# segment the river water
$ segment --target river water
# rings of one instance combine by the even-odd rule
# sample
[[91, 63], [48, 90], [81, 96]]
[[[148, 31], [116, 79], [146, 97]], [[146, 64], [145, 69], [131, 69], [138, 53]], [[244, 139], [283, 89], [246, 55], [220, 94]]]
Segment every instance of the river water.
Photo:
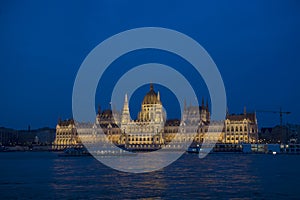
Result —
[[0, 154], [0, 199], [300, 199], [300, 156], [294, 155], [239, 154], [211, 154], [201, 160], [194, 154], [185, 154], [177, 161], [165, 168], [155, 172], [140, 174], [133, 174], [116, 171], [107, 167], [92, 157], [60, 157], [54, 152], [8, 152]]

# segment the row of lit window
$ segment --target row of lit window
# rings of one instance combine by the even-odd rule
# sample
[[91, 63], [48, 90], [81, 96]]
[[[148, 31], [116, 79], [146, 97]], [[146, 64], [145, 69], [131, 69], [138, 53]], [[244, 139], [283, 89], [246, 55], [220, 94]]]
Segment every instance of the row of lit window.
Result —
[[[237, 125], [235, 128], [235, 131], [242, 131], [240, 132], [245, 131], [247, 131], [247, 126], [244, 126], [244, 130], [242, 126], [240, 126], [240, 129]], [[231, 127], [231, 129], [232, 133], [234, 131], [234, 127]], [[227, 132], [229, 132], [230, 130], [229, 126], [228, 128], [227, 126]], [[253, 131], [254, 133], [254, 128]]]
[[[232, 137], [231, 138], [229, 137], [226, 138], [227, 142], [229, 140], [239, 140], [239, 137], [234, 137], [236, 138]], [[248, 140], [248, 137], [240, 137], [240, 140]]]
[[66, 136], [69, 135], [73, 135], [73, 133], [71, 132], [57, 132], [56, 135], [63, 135], [61, 136], [66, 135]]
[[241, 133], [235, 132], [229, 132], [225, 134], [228, 135], [244, 135], [242, 134], [247, 135], [249, 134], [246, 132]]
[[[128, 141], [150, 141], [150, 140], [149, 136], [148, 138], [128, 138]], [[152, 142], [152, 137], [151, 140]], [[158, 137], [157, 140], [158, 142]]]

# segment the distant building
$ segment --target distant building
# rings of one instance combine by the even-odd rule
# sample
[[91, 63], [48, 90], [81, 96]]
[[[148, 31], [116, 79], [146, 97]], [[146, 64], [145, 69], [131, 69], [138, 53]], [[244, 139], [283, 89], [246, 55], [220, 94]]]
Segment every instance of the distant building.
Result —
[[120, 127], [122, 131], [123, 135], [122, 136], [121, 141], [126, 144], [164, 144], [164, 139], [162, 135], [163, 134], [166, 115], [163, 109], [162, 104], [160, 100], [160, 94], [155, 92], [152, 83], [150, 86], [150, 91], [146, 94], [144, 98], [141, 106], [141, 110], [138, 114], [137, 120], [130, 119], [130, 114], [127, 95], [125, 95], [124, 105], [123, 108]]
[[18, 143], [18, 132], [16, 130], [3, 127], [0, 127], [0, 145], [8, 146], [10, 145], [14, 145]]
[[259, 138], [260, 142], [265, 143], [279, 143], [279, 144], [288, 142], [291, 140], [295, 140], [299, 142], [299, 137], [300, 125], [290, 124], [289, 124], [282, 126], [282, 127], [278, 125], [274, 127], [265, 127], [261, 128], [261, 130], [259, 134]]
[[53, 149], [57, 150], [61, 150], [72, 146], [80, 146], [81, 144], [81, 142], [78, 136], [77, 131], [75, 125], [75, 123], [73, 119], [68, 119], [70, 120], [63, 120], [65, 121], [59, 120], [59, 121], [56, 127], [56, 136], [53, 145]]
[[37, 138], [37, 143], [40, 144], [50, 145], [55, 141], [56, 131], [55, 129], [46, 127], [44, 128], [42, 128], [30, 131], [33, 133], [33, 134], [36, 140]]
[[258, 140], [258, 127], [256, 115], [255, 113], [247, 113], [245, 109], [243, 114], [235, 115], [231, 115], [227, 114], [225, 122], [224, 141], [224, 143], [231, 143], [235, 144], [240, 143], [256, 143]]
[[182, 119], [171, 119], [167, 120], [160, 97], [160, 93], [155, 91], [151, 83], [149, 92], [145, 95], [141, 105], [141, 109], [136, 120], [130, 119], [130, 113], [127, 94], [125, 97], [122, 112], [107, 110], [101, 111], [100, 106], [94, 123], [89, 123], [75, 122], [71, 120], [59, 122], [56, 128], [56, 138], [54, 144], [54, 148], [59, 149], [63, 149], [69, 146], [76, 145], [81, 145], [82, 142], [87, 143], [94, 143], [105, 138], [99, 137], [99, 133], [103, 131], [107, 139], [118, 145], [123, 145], [132, 147], [141, 146], [149, 147], [155, 145], [159, 145], [168, 144], [176, 138], [175, 142], [190, 141], [200, 144], [205, 138], [211, 140], [221, 143], [230, 143], [234, 144], [245, 143], [255, 143], [258, 138], [258, 127], [255, 113], [247, 113], [245, 109], [243, 114], [236, 115], [232, 114], [227, 114], [225, 119], [221, 121], [211, 121], [208, 103], [202, 99], [201, 106], [187, 106], [185, 102]]
[[96, 129], [101, 127], [102, 130], [108, 139], [108, 140], [113, 142], [116, 144], [120, 144], [121, 142], [121, 135], [122, 133], [120, 127], [119, 129], [121, 117], [120, 113], [115, 110], [111, 111], [112, 110], [104, 110], [102, 113], [99, 108], [98, 111], [96, 119], [96, 123], [94, 126]]
[[298, 124], [288, 124], [286, 125], [287, 127], [288, 134], [287, 132], [288, 138], [290, 140], [296, 140], [298, 143], [300, 140], [300, 125]]
[[119, 114], [113, 116], [113, 112], [110, 110], [105, 110], [101, 112], [101, 110], [99, 106], [96, 118], [95, 123], [92, 124], [88, 123], [82, 123], [76, 122], [72, 119], [68, 120], [63, 120], [65, 121], [59, 120], [59, 121], [56, 127], [56, 136], [52, 147], [54, 151], [55, 150], [62, 150], [69, 147], [82, 147], [82, 142], [86, 143], [87, 142], [91, 143], [96, 142], [97, 138], [94, 136], [97, 134], [97, 130], [101, 129], [106, 135], [109, 140], [114, 142], [118, 145], [120, 138], [121, 134], [121, 130], [115, 122], [114, 116], [119, 116]]
[[18, 144], [21, 145], [28, 145], [35, 144], [46, 145], [50, 145], [54, 142], [55, 136], [55, 129], [46, 127], [44, 128], [42, 128], [31, 130], [29, 127], [28, 130], [19, 130], [18, 133]]
[[[245, 109], [244, 112], [245, 113], [236, 115], [234, 114], [227, 114], [225, 120], [219, 121], [210, 121], [210, 114], [208, 105], [204, 106], [204, 102], [202, 100], [202, 106], [199, 107], [195, 106], [185, 107], [184, 112], [185, 113], [183, 119], [186, 120], [185, 116], [189, 115], [188, 116], [194, 120], [191, 113], [192, 113], [199, 108], [200, 117], [201, 119], [198, 128], [196, 137], [194, 138], [194, 142], [198, 143], [202, 143], [205, 137], [209, 140], [217, 141], [220, 143], [229, 143], [233, 144], [246, 143], [256, 143], [258, 139], [258, 127], [256, 115], [255, 113], [247, 113]], [[174, 135], [179, 131], [180, 121], [178, 120], [167, 121], [165, 128], [165, 136], [168, 142], [169, 141], [176, 136]], [[182, 135], [180, 140], [187, 139], [187, 135]]]
[[280, 131], [275, 131], [274, 132], [273, 127], [265, 127], [261, 128], [259, 135], [259, 141], [262, 143], [282, 143], [280, 142], [284, 140], [283, 139], [281, 135], [281, 131], [279, 130]]
[[0, 128], [0, 145], [8, 146], [12, 146], [17, 145], [26, 146], [34, 144], [45, 145], [50, 145], [54, 142], [55, 136], [55, 129], [49, 128], [47, 127], [38, 129], [30, 130], [31, 129], [25, 130], [17, 130], [1, 127]]
[[[195, 106], [191, 105], [187, 106], [186, 102], [184, 102], [184, 106], [182, 120], [176, 119], [171, 120], [167, 120], [164, 129], [164, 135], [163, 135], [166, 141], [166, 143], [168, 143], [172, 141], [176, 143], [180, 143], [186, 141], [193, 141], [196, 143], [202, 143], [204, 138], [204, 134], [208, 131], [208, 127], [210, 123], [210, 114], [209, 109], [208, 102], [204, 103], [204, 99], [202, 97], [202, 101], [201, 106]], [[189, 127], [185, 126], [186, 123], [198, 127], [197, 130], [191, 130]], [[196, 133], [196, 137], [193, 137], [193, 134], [186, 134], [187, 132], [192, 133]], [[178, 139], [176, 140], [178, 141], [174, 141], [174, 138]], [[184, 132], [182, 132], [182, 128], [184, 129]], [[181, 130], [180, 131], [180, 126], [182, 127]], [[213, 134], [210, 134], [211, 138]]]

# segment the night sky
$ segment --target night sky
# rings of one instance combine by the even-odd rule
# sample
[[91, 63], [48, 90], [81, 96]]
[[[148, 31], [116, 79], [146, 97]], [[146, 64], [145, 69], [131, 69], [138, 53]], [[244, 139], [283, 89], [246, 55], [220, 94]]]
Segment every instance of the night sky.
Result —
[[[248, 111], [261, 110], [277, 110], [281, 107], [285, 110], [293, 112], [288, 117], [284, 117], [284, 123], [300, 123], [299, 83], [300, 65], [300, 2], [284, 0], [262, 1], [264, 0], [232, 1], [122, 1], [7, 1], [0, 2], [0, 98], [0, 126], [22, 129], [26, 129], [29, 124], [33, 128], [48, 126], [55, 127], [58, 118], [66, 119], [72, 117], [72, 90], [76, 74], [81, 64], [90, 51], [101, 42], [113, 35], [129, 29], [148, 26], [163, 27], [179, 31], [193, 38], [205, 48], [218, 67], [223, 78], [227, 94], [227, 102], [230, 113], [242, 113], [245, 105]], [[158, 51], [137, 51], [122, 57], [116, 61], [108, 72], [103, 84], [107, 89], [107, 93], [113, 88], [113, 84], [123, 72], [120, 66], [126, 66], [125, 71], [136, 65], [153, 61], [169, 64], [173, 66], [185, 64], [173, 55]], [[270, 113], [257, 113], [259, 126], [272, 126], [279, 123], [279, 115]], [[131, 111], [136, 112], [139, 108], [142, 97], [148, 90], [148, 86], [142, 86], [134, 95], [130, 103]], [[198, 97], [209, 98], [206, 86], [201, 79], [190, 77], [197, 87]], [[103, 109], [109, 107], [109, 97], [97, 93], [95, 100]], [[162, 102], [168, 102], [168, 97], [172, 98], [172, 93], [160, 86], [155, 87], [161, 90]], [[172, 118], [177, 116], [176, 110], [171, 107], [167, 114]]]

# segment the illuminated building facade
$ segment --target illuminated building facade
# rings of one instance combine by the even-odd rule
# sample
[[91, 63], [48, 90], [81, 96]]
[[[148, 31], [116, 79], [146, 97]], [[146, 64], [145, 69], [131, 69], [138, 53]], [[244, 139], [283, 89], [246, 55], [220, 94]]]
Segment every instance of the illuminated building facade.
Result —
[[256, 114], [254, 113], [247, 113], [245, 108], [243, 114], [235, 115], [231, 115], [227, 114], [226, 119], [224, 125], [224, 134], [223, 143], [231, 143], [235, 144], [242, 143], [254, 143], [258, 141], [258, 128]]
[[150, 91], [146, 94], [144, 98], [141, 106], [141, 110], [138, 114], [137, 120], [133, 120], [130, 118], [130, 114], [127, 95], [125, 95], [124, 105], [122, 110], [121, 123], [120, 127], [123, 133], [121, 140], [123, 143], [131, 145], [144, 145], [159, 144], [163, 144], [164, 142], [163, 134], [164, 130], [165, 120], [166, 116], [160, 99], [160, 94], [155, 92], [152, 83], [150, 86]]
[[59, 120], [59, 121], [56, 127], [56, 135], [52, 148], [55, 150], [61, 150], [69, 147], [80, 146], [80, 140], [79, 140], [75, 124], [74, 120], [70, 119], [71, 120], [63, 120], [65, 121]]
[[[203, 98], [201, 106], [187, 106], [185, 102], [182, 120], [175, 119], [171, 120], [166, 120], [166, 115], [161, 101], [159, 92], [155, 92], [152, 83], [149, 91], [145, 96], [141, 105], [141, 109], [136, 120], [131, 120], [127, 94], [125, 96], [123, 108], [121, 113], [114, 110], [104, 110], [102, 113], [99, 106], [96, 118], [95, 123], [76, 123], [72, 120], [60, 121], [56, 128], [56, 138], [53, 147], [56, 149], [63, 149], [70, 146], [79, 145], [83, 142], [94, 143], [100, 140], [108, 139], [117, 145], [122, 145], [126, 147], [149, 147], [158, 146], [172, 142], [178, 143], [186, 141], [193, 141], [194, 143], [201, 144], [204, 138], [222, 143], [240, 144], [241, 143], [255, 143], [258, 138], [258, 129], [256, 115], [255, 113], [247, 113], [245, 109], [243, 114], [235, 115], [226, 114], [226, 120], [218, 121], [211, 121], [208, 103], [207, 101], [205, 105]], [[192, 128], [183, 125], [188, 121]], [[106, 136], [105, 138], [99, 134], [102, 130]], [[188, 133], [195, 133], [195, 136]], [[176, 141], [174, 140], [176, 134]]]

